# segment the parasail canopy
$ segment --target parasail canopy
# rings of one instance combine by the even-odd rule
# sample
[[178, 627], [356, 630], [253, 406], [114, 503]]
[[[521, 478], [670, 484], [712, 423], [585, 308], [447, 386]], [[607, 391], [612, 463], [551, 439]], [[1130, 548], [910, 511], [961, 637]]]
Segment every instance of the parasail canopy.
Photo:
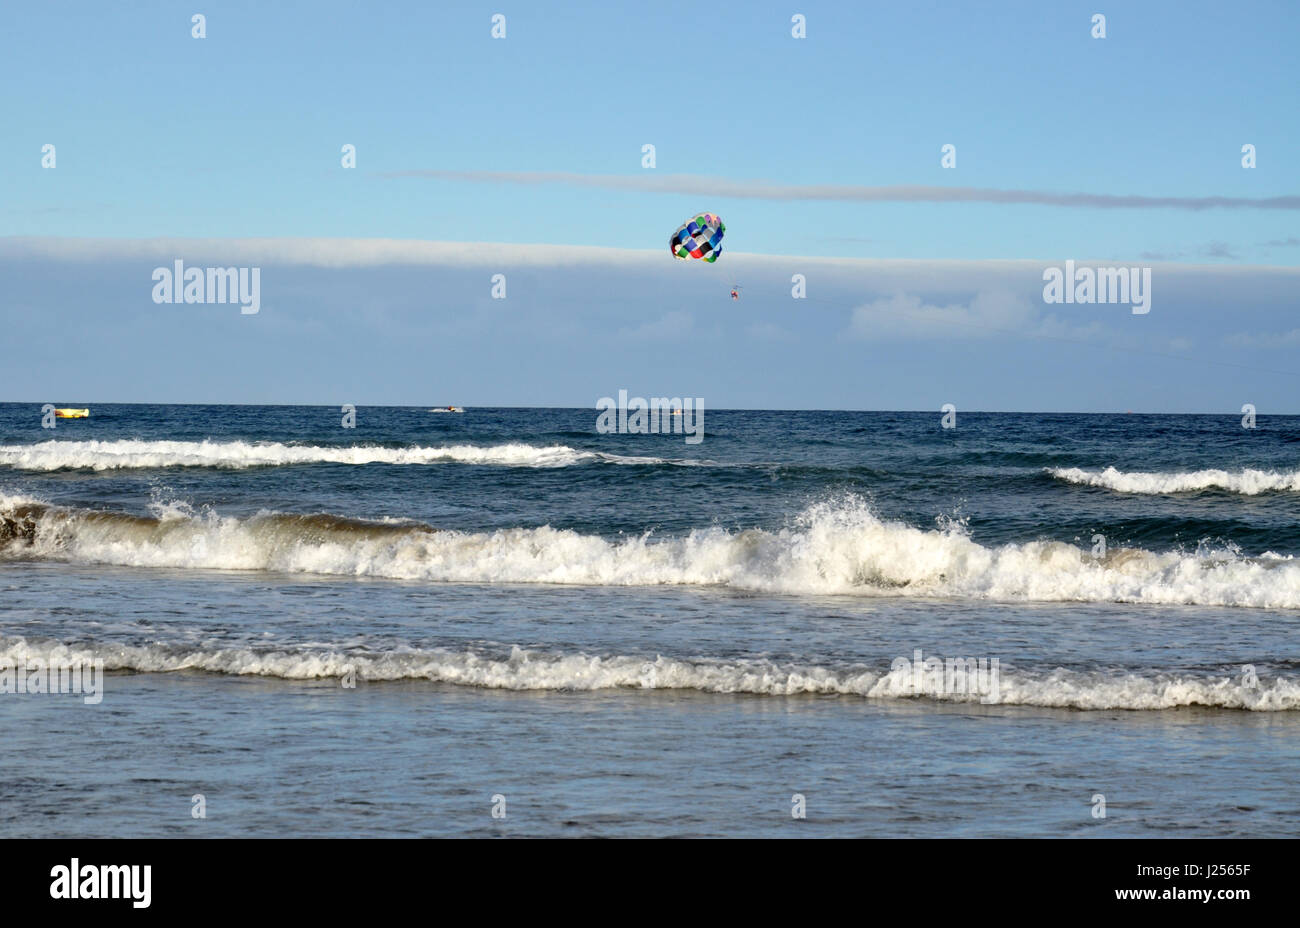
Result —
[[670, 238], [670, 250], [675, 257], [682, 260], [699, 259], [711, 263], [716, 261], [721, 252], [721, 241], [725, 232], [725, 226], [718, 215], [708, 213], [700, 213], [680, 226]]

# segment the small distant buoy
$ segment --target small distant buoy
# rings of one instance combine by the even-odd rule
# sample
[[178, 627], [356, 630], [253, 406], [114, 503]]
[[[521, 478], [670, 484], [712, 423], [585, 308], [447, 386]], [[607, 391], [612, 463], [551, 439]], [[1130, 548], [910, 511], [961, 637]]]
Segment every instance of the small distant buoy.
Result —
[[56, 418], [85, 418], [89, 416], [89, 408], [56, 408], [54, 411]]

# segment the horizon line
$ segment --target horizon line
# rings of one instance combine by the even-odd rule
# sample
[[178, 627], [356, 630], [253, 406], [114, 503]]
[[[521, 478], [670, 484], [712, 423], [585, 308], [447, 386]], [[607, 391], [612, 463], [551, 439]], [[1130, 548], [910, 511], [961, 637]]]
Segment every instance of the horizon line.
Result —
[[[1241, 411], [1192, 412], [1152, 412], [1137, 410], [1112, 411], [1052, 410], [958, 409], [957, 414], [1036, 415], [1108, 415], [1181, 416], [1242, 416]], [[706, 407], [711, 412], [828, 412], [907, 414], [923, 414], [942, 413], [943, 409], [868, 409], [813, 407], [784, 408], [728, 406], [724, 407]], [[173, 402], [161, 403], [137, 401], [124, 402], [110, 401], [96, 401], [102, 406], [209, 406], [335, 409], [346, 404], [225, 402]], [[596, 411], [598, 406], [512, 406], [453, 404], [464, 410], [543, 410]], [[424, 404], [353, 403], [358, 409], [363, 408], [428, 410]], [[43, 406], [49, 401], [30, 401], [0, 400], [0, 406]], [[1300, 412], [1275, 412], [1263, 413], [1256, 411], [1256, 417], [1298, 417]], [[65, 408], [88, 408], [69, 403]]]

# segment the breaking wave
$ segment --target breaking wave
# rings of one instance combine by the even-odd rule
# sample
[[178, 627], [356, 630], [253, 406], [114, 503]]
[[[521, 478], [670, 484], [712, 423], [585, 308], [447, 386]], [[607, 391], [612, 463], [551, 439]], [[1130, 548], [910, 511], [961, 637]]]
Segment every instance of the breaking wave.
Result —
[[146, 567], [257, 570], [443, 582], [568, 584], [595, 586], [673, 585], [714, 586], [775, 593], [966, 598], [1006, 601], [1118, 602], [1300, 609], [1300, 560], [1271, 553], [1251, 558], [1229, 549], [1157, 552], [1113, 546], [1102, 560], [1075, 545], [1052, 540], [984, 547], [970, 538], [959, 522], [928, 530], [878, 518], [861, 498], [851, 496], [810, 505], [780, 530], [706, 528], [660, 538], [650, 534], [609, 538], [546, 526], [479, 532], [444, 530], [415, 521], [354, 519], [330, 514], [299, 515], [265, 511], [243, 519], [173, 504], [149, 516], [52, 506], [29, 498], [0, 496], [0, 556]]
[[1246, 469], [1231, 471], [1212, 469], [1184, 472], [1122, 472], [1112, 466], [1099, 471], [1088, 471], [1077, 468], [1051, 468], [1047, 471], [1055, 478], [1071, 483], [1105, 488], [1130, 494], [1167, 494], [1215, 489], [1246, 495], [1256, 495], [1268, 492], [1287, 491], [1300, 492], [1300, 470], [1287, 472]]
[[837, 669], [811, 664], [785, 663], [759, 659], [679, 659], [554, 653], [513, 648], [507, 653], [441, 649], [353, 653], [309, 648], [270, 650], [198, 648], [156, 644], [101, 646], [30, 642], [23, 638], [0, 638], [0, 666], [104, 661], [105, 671], [164, 672], [191, 671], [302, 680], [354, 677], [358, 681], [420, 680], [470, 687], [524, 691], [677, 690], [765, 696], [836, 695], [890, 700], [916, 698], [938, 701], [1100, 710], [1154, 710], [1196, 706], [1263, 711], [1300, 710], [1300, 681], [1285, 676], [1261, 677], [1250, 686], [1238, 676], [1209, 677], [1151, 671], [1147, 673], [1055, 670], [1048, 673], [1000, 670], [994, 683], [986, 676], [980, 686], [944, 693], [917, 687], [909, 670], [857, 667]]
[[416, 465], [450, 463], [545, 468], [600, 462], [627, 464], [700, 463], [693, 461], [672, 461], [651, 457], [631, 457], [579, 450], [563, 445], [539, 446], [517, 443], [483, 447], [470, 445], [392, 448], [374, 445], [340, 446], [293, 445], [274, 442], [116, 440], [112, 441], [48, 441], [27, 445], [0, 445], [0, 464], [21, 470], [50, 471], [65, 469], [104, 470], [186, 467], [236, 469], [322, 463]]

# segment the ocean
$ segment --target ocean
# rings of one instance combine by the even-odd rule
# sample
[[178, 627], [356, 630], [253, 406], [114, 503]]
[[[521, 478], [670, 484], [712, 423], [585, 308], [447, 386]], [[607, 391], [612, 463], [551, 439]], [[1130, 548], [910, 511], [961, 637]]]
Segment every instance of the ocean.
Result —
[[[463, 414], [362, 405], [349, 429], [341, 407], [92, 405], [90, 416], [43, 429], [41, 404], [0, 404], [0, 707], [6, 743], [0, 787], [0, 836], [151, 836], [1290, 836], [1300, 829], [1300, 417], [1220, 415], [958, 414], [949, 429], [938, 412], [706, 411], [698, 445], [679, 434], [601, 434], [595, 409], [468, 408]], [[54, 667], [85, 669], [56, 688]]]

